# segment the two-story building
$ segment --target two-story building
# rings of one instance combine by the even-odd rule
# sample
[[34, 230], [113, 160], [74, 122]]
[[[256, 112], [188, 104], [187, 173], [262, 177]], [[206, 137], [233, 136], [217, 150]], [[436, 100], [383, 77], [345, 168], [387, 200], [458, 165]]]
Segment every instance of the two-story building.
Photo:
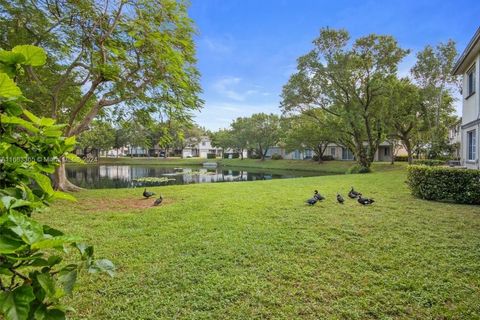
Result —
[[480, 169], [478, 150], [479, 150], [480, 132], [480, 81], [477, 80], [480, 78], [480, 26], [458, 60], [453, 71], [453, 75], [459, 75], [463, 76], [462, 87], [462, 111], [461, 136], [461, 152], [460, 150], [461, 163], [468, 168], [476, 169]]

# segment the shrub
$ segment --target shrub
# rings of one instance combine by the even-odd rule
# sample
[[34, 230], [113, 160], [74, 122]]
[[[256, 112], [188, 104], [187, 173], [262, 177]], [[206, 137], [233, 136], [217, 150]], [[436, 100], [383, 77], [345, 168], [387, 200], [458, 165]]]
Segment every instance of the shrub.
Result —
[[216, 154], [214, 153], [207, 153], [207, 159], [215, 159], [216, 158]]
[[[330, 155], [323, 155], [322, 157], [322, 161], [330, 161], [334, 160], [334, 157]], [[313, 161], [317, 161], [319, 160], [319, 156], [318, 155], [314, 155], [312, 158]]]
[[371, 169], [367, 167], [364, 167], [360, 165], [354, 165], [348, 169], [346, 173], [349, 174], [362, 174], [371, 172]]
[[416, 159], [418, 160], [414, 160], [414, 164], [417, 165], [435, 166], [439, 166], [447, 164], [445, 160], [433, 159]]
[[413, 195], [423, 199], [441, 201], [445, 201], [468, 204], [480, 204], [480, 170], [460, 169], [445, 167], [437, 167], [422, 165], [413, 165], [408, 167], [407, 183]]
[[261, 159], [261, 156], [257, 154], [252, 154], [248, 157], [251, 159]]
[[395, 156], [394, 160], [397, 162], [408, 162], [408, 156]]
[[283, 158], [281, 155], [277, 154], [273, 154], [271, 157], [272, 160], [282, 160]]
[[[53, 190], [49, 176], [59, 164], [58, 159], [62, 157], [77, 161], [80, 159], [71, 152], [76, 144], [75, 137], [62, 137], [63, 125], [56, 124], [54, 119], [39, 118], [23, 108], [23, 102], [27, 101], [14, 81], [18, 76], [17, 71], [22, 70], [21, 65], [39, 66], [44, 64], [46, 57], [45, 52], [40, 48], [28, 45], [15, 47], [10, 51], [0, 50], [0, 120], [1, 124], [0, 145], [0, 318], [8, 320], [45, 319], [65, 319], [65, 311], [69, 307], [62, 305], [62, 298], [72, 293], [77, 277], [81, 270], [92, 272], [105, 271], [113, 274], [114, 266], [109, 260], [93, 260], [93, 247], [82, 243], [80, 238], [64, 234], [60, 231], [40, 223], [32, 218], [32, 213], [58, 198], [76, 200], [68, 194]], [[72, 247], [80, 254], [76, 263], [63, 263], [63, 254], [68, 247]]]

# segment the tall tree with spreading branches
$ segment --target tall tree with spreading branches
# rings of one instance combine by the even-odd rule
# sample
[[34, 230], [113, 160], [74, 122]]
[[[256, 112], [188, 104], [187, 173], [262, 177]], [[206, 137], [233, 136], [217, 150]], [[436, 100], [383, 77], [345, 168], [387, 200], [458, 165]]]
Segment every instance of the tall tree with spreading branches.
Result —
[[385, 131], [382, 125], [384, 116], [387, 111], [383, 100], [388, 93], [386, 87], [389, 79], [396, 77], [397, 67], [399, 63], [408, 52], [399, 47], [397, 41], [391, 36], [371, 34], [357, 39], [351, 45], [349, 33], [345, 30], [334, 30], [325, 28], [320, 31], [319, 37], [313, 41], [314, 49], [298, 59], [297, 71], [283, 88], [281, 108], [285, 112], [309, 113], [320, 110], [334, 116], [343, 140], [342, 144], [349, 148], [354, 153], [357, 160], [362, 167], [369, 167], [380, 144], [385, 137]]
[[[192, 38], [194, 31], [192, 21], [187, 14], [186, 1], [162, 0], [75, 1], [57, 0], [5, 0], [0, 3], [0, 47], [9, 49], [20, 43], [29, 43], [42, 46], [48, 53], [47, 67], [39, 71], [25, 65], [26, 79], [19, 81], [19, 85], [31, 96], [38, 97], [38, 105], [31, 106], [32, 110], [68, 124], [63, 133], [67, 137], [82, 134], [99, 113], [108, 108], [140, 108], [153, 105], [159, 113], [168, 108], [177, 114], [186, 115], [201, 107], [199, 79], [199, 74], [195, 66], [195, 48]], [[75, 186], [66, 180], [64, 162], [56, 169], [56, 187], [63, 190], [76, 190]]]

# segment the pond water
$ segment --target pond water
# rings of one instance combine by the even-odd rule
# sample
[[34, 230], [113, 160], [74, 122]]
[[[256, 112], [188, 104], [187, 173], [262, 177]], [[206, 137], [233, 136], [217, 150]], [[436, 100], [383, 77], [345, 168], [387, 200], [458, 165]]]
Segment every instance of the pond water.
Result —
[[228, 167], [206, 168], [199, 166], [184, 166], [180, 167], [164, 166], [124, 165], [91, 165], [79, 166], [75, 165], [66, 167], [68, 179], [76, 185], [89, 189], [112, 188], [129, 188], [149, 186], [202, 183], [225, 182], [250, 181], [315, 176], [324, 175], [319, 172], [281, 170], [251, 169]]

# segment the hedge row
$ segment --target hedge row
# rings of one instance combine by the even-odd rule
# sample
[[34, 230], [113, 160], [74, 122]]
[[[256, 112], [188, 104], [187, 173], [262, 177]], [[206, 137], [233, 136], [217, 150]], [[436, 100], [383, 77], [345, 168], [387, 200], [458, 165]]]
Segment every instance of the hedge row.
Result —
[[467, 204], [480, 204], [480, 170], [460, 169], [445, 167], [440, 167], [420, 165], [413, 165], [408, 167], [408, 171], [407, 182], [413, 195], [420, 198], [429, 200], [444, 201]]
[[431, 159], [416, 159], [418, 160], [414, 160], [414, 164], [418, 165], [437, 166], [445, 165], [446, 163], [446, 161], [445, 160]]

